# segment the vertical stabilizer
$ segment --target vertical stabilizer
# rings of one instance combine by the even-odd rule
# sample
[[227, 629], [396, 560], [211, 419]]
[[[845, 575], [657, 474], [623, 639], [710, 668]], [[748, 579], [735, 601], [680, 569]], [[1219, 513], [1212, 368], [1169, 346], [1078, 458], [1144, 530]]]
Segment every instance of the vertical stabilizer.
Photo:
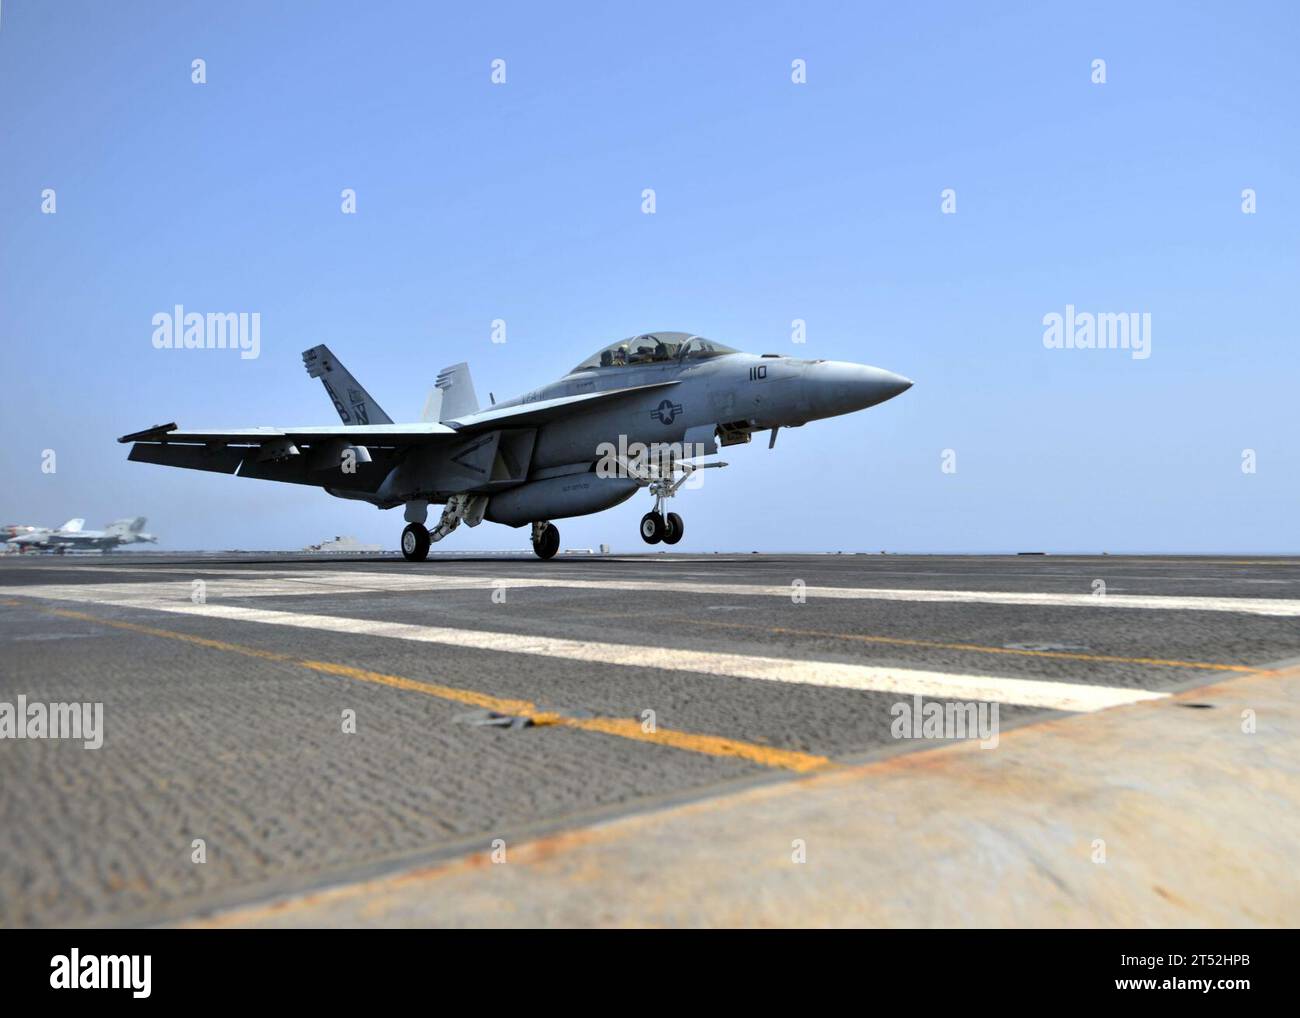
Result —
[[325, 345], [319, 345], [302, 353], [304, 364], [310, 377], [320, 378], [344, 425], [391, 424], [392, 420], [371, 396], [337, 359]]
[[116, 535], [136, 534], [143, 530], [146, 523], [146, 517], [137, 517], [133, 518], [127, 518], [115, 521], [107, 526], [106, 533]]
[[479, 405], [475, 394], [468, 364], [463, 362], [441, 369], [434, 386], [441, 394], [441, 403], [438, 412], [438, 421], [449, 421], [478, 411]]
[[421, 416], [421, 421], [427, 423], [437, 423], [441, 420], [442, 390], [436, 385], [430, 388]]

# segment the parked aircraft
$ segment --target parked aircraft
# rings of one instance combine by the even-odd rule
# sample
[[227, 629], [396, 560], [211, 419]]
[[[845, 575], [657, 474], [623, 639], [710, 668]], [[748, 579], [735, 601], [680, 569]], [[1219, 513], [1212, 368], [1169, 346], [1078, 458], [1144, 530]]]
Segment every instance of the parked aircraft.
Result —
[[84, 519], [76, 518], [68, 521], [56, 528], [17, 525], [6, 527], [3, 534], [6, 550], [27, 551], [41, 550], [45, 547], [42, 542], [54, 533], [77, 533], [84, 527]]
[[[662, 509], [694, 471], [726, 464], [699, 461], [726, 446], [749, 442], [755, 432], [768, 431], [773, 446], [779, 429], [872, 407], [905, 391], [913, 382], [890, 371], [853, 363], [745, 353], [681, 331], [638, 335], [600, 349], [557, 380], [507, 401], [480, 408], [465, 362], [440, 371], [421, 422], [395, 423], [324, 345], [302, 354], [309, 376], [321, 379], [343, 423], [339, 426], [180, 430], [174, 422], [120, 437], [132, 445], [129, 460], [322, 487], [334, 496], [365, 501], [384, 509], [405, 506], [401, 551], [408, 560], [425, 560], [430, 547], [461, 525], [476, 526], [484, 519], [514, 527], [530, 526], [534, 553], [547, 560], [558, 552], [561, 536], [551, 520], [594, 514], [622, 503], [644, 487], [654, 498], [654, 508], [641, 519], [640, 534], [647, 543], [678, 543], [685, 532], [680, 515]], [[426, 527], [429, 504], [444, 506], [434, 528]]]
[[84, 531], [84, 519], [71, 519], [57, 529], [38, 529], [9, 538], [7, 543], [16, 546], [21, 550], [53, 550], [61, 553], [70, 550], [96, 550], [107, 551], [122, 545], [144, 542], [157, 542], [156, 536], [142, 532], [146, 521], [145, 516], [119, 520], [109, 524], [104, 531]]

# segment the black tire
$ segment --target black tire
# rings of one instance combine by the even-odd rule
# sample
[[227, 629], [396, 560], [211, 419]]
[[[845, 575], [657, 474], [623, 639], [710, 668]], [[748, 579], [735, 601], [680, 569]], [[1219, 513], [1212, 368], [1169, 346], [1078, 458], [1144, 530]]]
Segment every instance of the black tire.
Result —
[[649, 512], [643, 516], [640, 525], [640, 533], [643, 540], [648, 544], [656, 544], [664, 539], [665, 527], [665, 522], [662, 516], [657, 512]]
[[540, 539], [533, 542], [533, 550], [538, 557], [543, 560], [549, 560], [557, 554], [560, 546], [560, 535], [558, 529], [552, 524], [548, 524], [544, 530]]
[[401, 541], [401, 548], [404, 558], [408, 561], [426, 561], [430, 546], [430, 536], [428, 530], [420, 523], [410, 523], [403, 531]]
[[680, 516], [675, 513], [668, 513], [665, 518], [665, 531], [662, 539], [665, 544], [674, 545], [680, 541], [684, 533], [684, 524]]

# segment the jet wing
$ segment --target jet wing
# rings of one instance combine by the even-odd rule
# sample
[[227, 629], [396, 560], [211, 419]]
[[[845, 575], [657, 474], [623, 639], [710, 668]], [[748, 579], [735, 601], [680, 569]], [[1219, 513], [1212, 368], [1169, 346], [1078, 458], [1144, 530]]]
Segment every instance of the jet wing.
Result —
[[344, 439], [353, 444], [382, 447], [417, 444], [439, 435], [454, 435], [457, 431], [443, 424], [425, 423], [369, 425], [337, 425], [294, 427], [258, 427], [242, 429], [209, 429], [181, 430], [174, 423], [155, 427], [120, 437], [119, 443], [147, 443], [212, 444], [243, 446], [256, 446], [279, 439], [306, 444], [334, 439]]
[[633, 394], [662, 389], [680, 384], [676, 379], [654, 383], [530, 402], [526, 404], [496, 407], [455, 418], [447, 422], [461, 432], [506, 427], [531, 427], [565, 416], [571, 410]]
[[[457, 432], [444, 424], [432, 423], [274, 427], [180, 430], [173, 422], [120, 437], [119, 442], [132, 444], [129, 461], [224, 473], [294, 483], [321, 485], [323, 473], [328, 471], [331, 485], [343, 489], [369, 490], [376, 486], [408, 448], [455, 440]], [[354, 469], [340, 475], [341, 458], [351, 448]]]
[[388, 447], [422, 444], [439, 436], [453, 436], [459, 433], [506, 427], [534, 426], [565, 415], [569, 409], [677, 385], [677, 380], [660, 382], [493, 408], [468, 414], [443, 423], [419, 422], [401, 424], [308, 426], [300, 427], [259, 427], [240, 429], [204, 429], [182, 430], [173, 422], [126, 435], [117, 439], [121, 443], [153, 443], [230, 446], [259, 446], [279, 440], [307, 445], [340, 438], [356, 445]]
[[[676, 380], [654, 383], [479, 410], [449, 421], [377, 424], [181, 430], [172, 422], [123, 436], [117, 441], [132, 444], [128, 459], [132, 461], [319, 486], [323, 471], [329, 471], [331, 488], [373, 491], [412, 447], [439, 446], [486, 432], [508, 429], [530, 429], [583, 408], [627, 396], [679, 385]], [[340, 457], [347, 448], [359, 448], [355, 471], [338, 476]]]

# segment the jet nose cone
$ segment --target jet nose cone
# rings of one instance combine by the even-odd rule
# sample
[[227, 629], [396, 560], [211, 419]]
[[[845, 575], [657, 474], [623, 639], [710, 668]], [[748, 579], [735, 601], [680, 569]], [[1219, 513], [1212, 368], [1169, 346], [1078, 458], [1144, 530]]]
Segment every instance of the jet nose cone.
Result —
[[910, 379], [883, 369], [854, 363], [829, 361], [815, 364], [806, 376], [810, 401], [815, 408], [818, 416], [834, 416], [874, 406], [902, 393], [913, 385]]
[[901, 375], [892, 372], [880, 370], [881, 379], [880, 384], [885, 394], [882, 400], [886, 400], [898, 395], [912, 387], [913, 381]]

